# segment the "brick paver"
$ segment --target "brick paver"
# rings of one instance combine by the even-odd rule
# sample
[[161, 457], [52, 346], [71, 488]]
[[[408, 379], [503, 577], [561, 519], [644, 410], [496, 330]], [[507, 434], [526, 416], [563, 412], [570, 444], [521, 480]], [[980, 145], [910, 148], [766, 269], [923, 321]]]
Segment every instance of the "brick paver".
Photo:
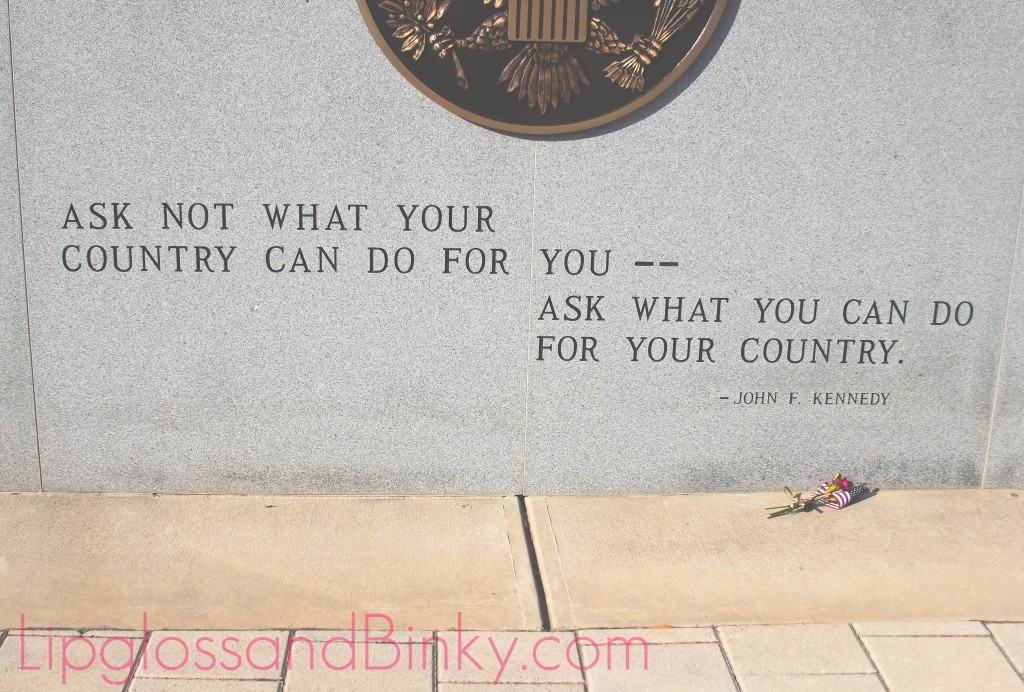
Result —
[[917, 692], [921, 690], [984, 690], [988, 692], [1024, 692], [1024, 683], [991, 638], [965, 637], [864, 637], [864, 642], [890, 692]]
[[300, 654], [298, 648], [293, 649], [293, 656], [284, 687], [285, 692], [327, 692], [331, 690], [357, 690], [361, 692], [430, 692], [433, 688], [433, 648], [428, 646], [425, 666], [421, 647], [413, 647], [412, 654], [405, 646], [397, 649], [393, 644], [357, 644], [354, 661], [350, 656], [351, 651], [343, 647], [326, 653], [326, 660], [330, 662], [330, 667], [323, 660], [311, 659]]
[[69, 692], [108, 692], [121, 689], [129, 677], [131, 669], [141, 645], [141, 639], [133, 641], [102, 637], [82, 637], [75, 632], [63, 631], [57, 634], [37, 632], [21, 637], [16, 631], [9, 634], [0, 646], [0, 690], [16, 690], [20, 692], [40, 692], [65, 689]]
[[278, 692], [280, 684], [278, 681], [192, 679], [191, 679], [136, 678], [129, 687], [129, 692]]
[[597, 692], [610, 692], [638, 690], [700, 690], [704, 692], [735, 692], [735, 685], [720, 647], [717, 643], [693, 643], [685, 644], [651, 645], [649, 663], [645, 670], [641, 660], [633, 660], [627, 670], [624, 658], [618, 651], [621, 647], [612, 647], [612, 666], [598, 665], [586, 672], [588, 689]]
[[951, 621], [947, 622], [887, 622], [855, 623], [854, 628], [861, 637], [870, 636], [978, 636], [982, 637], [989, 636], [989, 632], [983, 623], [976, 621]]
[[456, 683], [439, 683], [438, 692], [585, 692], [585, 688], [582, 682], [577, 684], [516, 684], [496, 685], [481, 683], [460, 684]]
[[156, 631], [151, 634], [136, 673], [137, 678], [247, 680], [281, 680], [288, 631]]
[[731, 662], [737, 679], [744, 690], [760, 690], [785, 689], [794, 683], [794, 678], [824, 685], [829, 681], [819, 676], [852, 675], [871, 675], [876, 671], [850, 627], [846, 625], [760, 625], [724, 627], [718, 629], [725, 652]]
[[[449, 657], [447, 668], [439, 647], [437, 678], [442, 683], [555, 683], [578, 684], [583, 681], [578, 647], [573, 643], [577, 636], [571, 632], [540, 633], [534, 632], [463, 632], [463, 648], [472, 656], [475, 663], [464, 656], [460, 661], [457, 650], [457, 634], [452, 632], [439, 633], [448, 643]], [[472, 646], [468, 643], [474, 636], [478, 638]]]
[[989, 623], [988, 628], [1001, 648], [1019, 673], [1024, 675], [1024, 623]]

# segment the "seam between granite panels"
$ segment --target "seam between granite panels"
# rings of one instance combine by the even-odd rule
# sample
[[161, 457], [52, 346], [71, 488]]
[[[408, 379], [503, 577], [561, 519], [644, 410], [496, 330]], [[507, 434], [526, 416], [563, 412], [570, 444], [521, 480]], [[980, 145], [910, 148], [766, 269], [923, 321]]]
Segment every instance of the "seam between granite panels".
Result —
[[27, 340], [29, 363], [30, 385], [32, 393], [33, 418], [36, 444], [39, 491], [44, 492], [39, 431], [39, 422], [32, 342], [32, 336], [29, 301], [27, 260], [22, 192], [20, 155], [18, 137], [16, 95], [14, 71], [13, 26], [11, 3], [7, 0], [11, 102], [12, 108], [12, 120], [14, 139], [15, 167], [18, 195], [18, 215], [21, 234], [22, 264], [25, 300]]
[[526, 361], [526, 373], [524, 411], [523, 449], [522, 454], [520, 495], [525, 496], [527, 492], [527, 464], [529, 456], [530, 406], [530, 392], [532, 363], [530, 357], [532, 342], [532, 308], [535, 277], [534, 268], [535, 242], [537, 210], [538, 162], [539, 142], [534, 142], [533, 170], [532, 213], [530, 235], [530, 253], [528, 258], [529, 274], [529, 279], [527, 307], [527, 342], [525, 351]]
[[987, 474], [1000, 392], [1002, 368], [1005, 354], [1007, 336], [1012, 307], [1017, 266], [1017, 257], [1020, 244], [1020, 238], [1024, 221], [1024, 184], [1022, 186], [1015, 237], [1012, 251], [1005, 312], [996, 367], [996, 373], [994, 389], [990, 411], [990, 419], [982, 472], [980, 489], [986, 488], [987, 482]]

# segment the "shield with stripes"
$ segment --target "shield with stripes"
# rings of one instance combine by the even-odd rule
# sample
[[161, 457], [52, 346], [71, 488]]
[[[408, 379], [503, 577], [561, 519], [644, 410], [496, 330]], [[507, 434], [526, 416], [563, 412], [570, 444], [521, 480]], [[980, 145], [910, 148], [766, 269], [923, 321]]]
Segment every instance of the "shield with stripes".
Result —
[[508, 38], [512, 42], [580, 43], [586, 41], [588, 32], [588, 17], [590, 0], [509, 0], [508, 11]]

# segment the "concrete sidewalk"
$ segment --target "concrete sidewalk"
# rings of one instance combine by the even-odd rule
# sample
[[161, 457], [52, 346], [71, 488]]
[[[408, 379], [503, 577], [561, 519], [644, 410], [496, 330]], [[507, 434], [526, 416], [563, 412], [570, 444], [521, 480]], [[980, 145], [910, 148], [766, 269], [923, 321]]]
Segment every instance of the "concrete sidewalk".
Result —
[[0, 495], [0, 628], [16, 628], [22, 613], [39, 626], [138, 629], [144, 612], [149, 614], [151, 628], [220, 629], [347, 627], [352, 612], [385, 614], [401, 626], [425, 630], [454, 628], [461, 617], [478, 629], [540, 629], [540, 607], [517, 498], [180, 496], [47, 494]]
[[[768, 520], [764, 507], [781, 503], [782, 493], [673, 496], [489, 498], [431, 497], [311, 497], [0, 494], [0, 629], [8, 632], [0, 651], [0, 690], [53, 689], [66, 641], [76, 671], [70, 689], [111, 689], [102, 679], [102, 647], [119, 629], [136, 641], [108, 644], [139, 666], [132, 690], [452, 689], [462, 692], [495, 679], [498, 668], [444, 668], [445, 648], [455, 666], [459, 634], [486, 632], [475, 645], [480, 663], [514, 649], [501, 681], [594, 689], [808, 689], [825, 684], [837, 689], [1021, 689], [1024, 623], [1024, 502], [1016, 491], [891, 491], [843, 509]], [[209, 644], [234, 637], [233, 648], [315, 642], [298, 654], [324, 661], [325, 630], [350, 630], [415, 632], [399, 670], [369, 671], [359, 667], [344, 678], [326, 664], [282, 677], [286, 662], [272, 657], [255, 667], [195, 669], [211, 657], [197, 645], [203, 631], [213, 631]], [[620, 641], [605, 647], [608, 638], [637, 636], [650, 643], [648, 671], [626, 670], [615, 658], [632, 649]], [[387, 666], [394, 648], [378, 641], [360, 655]], [[156, 664], [186, 651], [192, 656], [177, 672]], [[41, 671], [19, 671], [22, 651], [40, 661]], [[146, 629], [151, 647], [168, 638], [167, 648], [142, 657]], [[226, 676], [226, 681], [197, 683], [167, 681], [191, 677]], [[445, 643], [421, 646], [433, 633]], [[98, 658], [85, 667], [93, 641]], [[21, 637], [22, 617], [32, 635]]]
[[1024, 501], [1016, 491], [885, 491], [843, 509], [766, 519], [765, 507], [784, 504], [784, 494], [717, 494], [655, 497], [540, 497], [527, 499], [553, 627], [557, 629], [620, 626], [775, 623], [838, 623], [877, 620], [1024, 620]]

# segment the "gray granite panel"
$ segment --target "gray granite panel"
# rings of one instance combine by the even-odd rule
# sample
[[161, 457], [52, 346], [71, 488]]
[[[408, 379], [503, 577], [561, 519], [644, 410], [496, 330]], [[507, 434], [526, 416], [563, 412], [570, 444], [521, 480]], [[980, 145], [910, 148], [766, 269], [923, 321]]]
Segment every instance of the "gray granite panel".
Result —
[[[712, 45], [681, 88], [624, 126], [609, 127], [602, 135], [540, 143], [531, 340], [527, 489], [529, 493], [664, 492], [811, 486], [838, 470], [882, 487], [979, 487], [982, 477], [1024, 168], [1024, 63], [1020, 49], [1024, 12], [1021, 2], [912, 4], [747, 0], [732, 3]], [[744, 340], [757, 339], [775, 356], [773, 339], [853, 340], [856, 363], [838, 363], [835, 341], [829, 363], [774, 364], [742, 361]], [[684, 362], [633, 360], [628, 338], [713, 339], [712, 362]], [[612, 265], [606, 276], [568, 275], [562, 267], [550, 275], [540, 249], [611, 250]], [[760, 322], [755, 299], [820, 298], [820, 314], [813, 324]], [[596, 338], [598, 362], [537, 360], [540, 336]], [[546, 299], [561, 301], [568, 295], [601, 295], [602, 322], [542, 320]], [[684, 322], [640, 321], [632, 297], [684, 296]], [[968, 326], [931, 326], [935, 301], [971, 302], [974, 314]], [[877, 361], [884, 343], [892, 350], [888, 364], [860, 362], [861, 341], [869, 341]], [[827, 395], [850, 392], [867, 394], [866, 405], [835, 404]], [[908, 302], [906, 321], [889, 324], [889, 301]], [[733, 404], [741, 392], [763, 394], [770, 403]], [[872, 301], [879, 301], [881, 324], [863, 324]], [[711, 322], [689, 321], [699, 297]], [[848, 300], [862, 300], [850, 317], [856, 324], [845, 324], [842, 310]], [[714, 297], [728, 297], [720, 322], [714, 322]], [[679, 267], [637, 267], [636, 261], [679, 262]]]
[[[364, 25], [355, 2], [243, 2], [164, 3], [15, 0], [13, 6], [29, 279], [32, 297], [43, 473], [47, 489], [121, 491], [510, 493], [520, 490], [525, 401], [530, 229], [534, 145], [467, 124], [421, 96], [387, 62]], [[67, 271], [61, 253], [71, 244], [73, 268], [91, 246], [236, 246], [227, 273], [195, 273], [195, 249], [186, 250], [183, 272], [169, 271], [169, 254], [160, 272]], [[397, 204], [491, 205], [496, 233], [404, 231]], [[263, 203], [342, 205], [346, 230], [270, 230]], [[162, 202], [234, 203], [226, 231], [217, 212], [206, 230], [163, 229]], [[441, 273], [445, 247], [506, 251], [508, 275]], [[128, 203], [131, 229], [65, 227], [70, 203], [85, 209], [93, 202]], [[408, 275], [368, 273], [369, 247], [414, 250], [416, 266]], [[270, 272], [265, 251], [284, 246], [291, 269], [296, 248], [304, 248], [313, 273]], [[339, 269], [318, 273], [317, 247], [339, 247]], [[358, 232], [347, 204], [368, 204]], [[286, 254], [273, 251], [275, 269]]]
[[1006, 322], [992, 431], [985, 476], [985, 487], [1024, 488], [1024, 249], [1021, 245], [1020, 234], [1024, 232], [1024, 202], [1022, 202], [1021, 217], [1022, 227], [1018, 228], [1017, 251]]
[[18, 202], [18, 189], [8, 15], [6, 5], [0, 17], [0, 88], [5, 102], [0, 106], [0, 229], [0, 491], [39, 490], [39, 467], [33, 407], [23, 249]]

